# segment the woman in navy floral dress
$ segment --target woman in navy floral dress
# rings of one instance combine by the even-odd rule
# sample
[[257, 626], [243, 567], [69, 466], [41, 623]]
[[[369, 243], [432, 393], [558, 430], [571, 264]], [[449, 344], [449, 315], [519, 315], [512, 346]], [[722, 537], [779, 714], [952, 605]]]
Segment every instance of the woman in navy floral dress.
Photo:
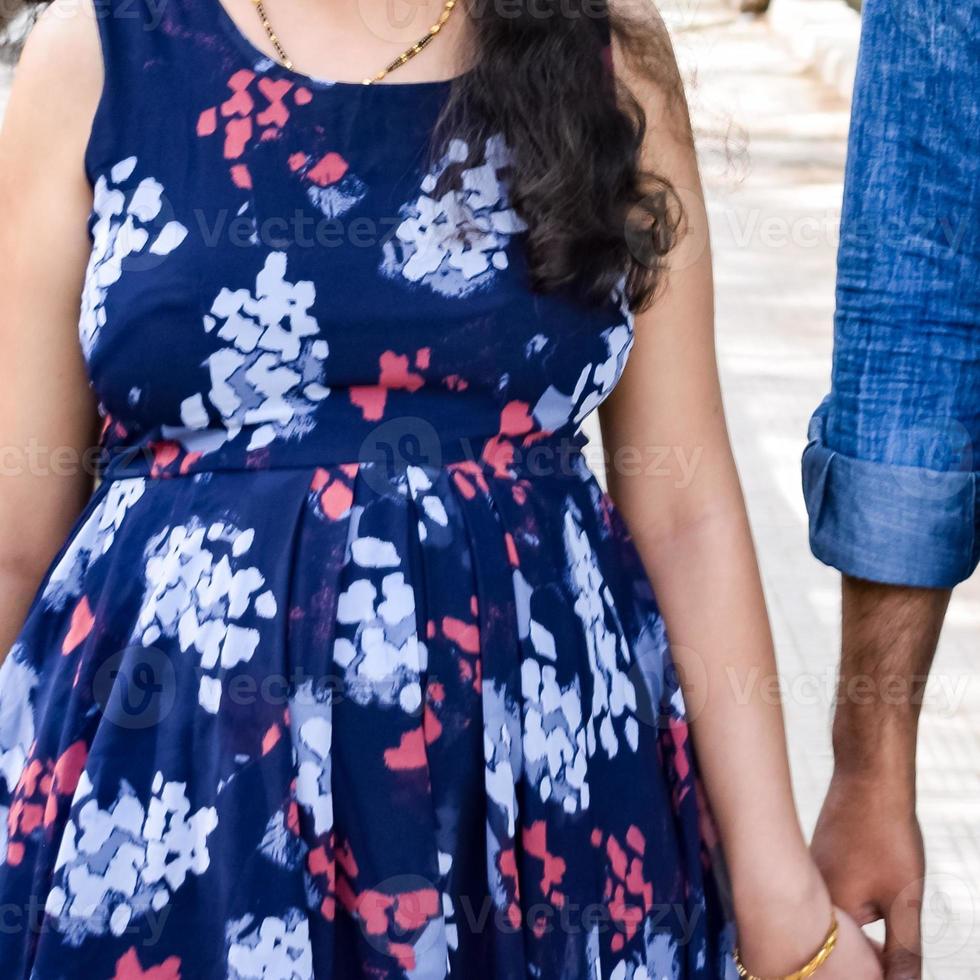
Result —
[[[7, 657], [0, 675], [0, 971], [4, 980], [337, 980], [733, 978], [736, 916], [745, 958], [772, 972], [806, 960], [831, 922], [831, 904], [808, 859], [790, 799], [778, 709], [725, 689], [722, 667], [772, 670], [771, 647], [713, 374], [708, 251], [648, 264], [608, 230], [631, 208], [663, 235], [665, 191], [645, 198], [636, 159], [642, 129], [614, 104], [607, 19], [581, 16], [547, 29], [527, 11], [504, 31], [502, 13], [444, 9], [444, 28], [390, 80], [361, 85], [353, 64], [389, 60], [405, 40], [356, 25], [350, 10], [212, 0], [116, 0], [98, 5], [97, 31], [62, 0], [37, 25], [22, 60], [3, 139], [3, 244], [4, 445], [37, 453], [5, 475], [0, 523]], [[688, 138], [670, 136], [683, 108], [647, 93], [661, 185], [697, 186]], [[608, 460], [619, 513], [586, 464], [580, 425], [602, 403], [608, 450], [638, 449], [638, 459]], [[453, 69], [484, 30], [485, 55], [512, 64], [515, 92], [494, 97], [485, 68]], [[827, 977], [864, 976], [847, 921]], [[538, 83], [562, 60], [575, 99], [549, 108]], [[101, 424], [95, 495], [85, 455], [97, 406]], [[696, 768], [685, 699], [694, 693], [700, 766]], [[568, 124], [581, 154], [556, 168]], [[687, 225], [702, 226], [698, 194], [687, 194]], [[536, 152], [550, 178], [535, 186]], [[670, 281], [651, 306], [658, 271]], [[668, 649], [665, 619], [681, 640]]]

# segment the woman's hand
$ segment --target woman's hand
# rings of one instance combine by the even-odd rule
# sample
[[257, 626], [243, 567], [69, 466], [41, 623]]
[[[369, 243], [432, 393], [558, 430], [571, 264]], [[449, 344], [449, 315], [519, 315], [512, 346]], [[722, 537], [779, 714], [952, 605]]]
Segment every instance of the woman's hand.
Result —
[[854, 919], [841, 909], [835, 908], [836, 914], [839, 925], [838, 941], [834, 951], [821, 971], [825, 980], [879, 980], [883, 975], [880, 952], [879, 948], [865, 935]]
[[[864, 934], [855, 921], [842, 910], [836, 909], [838, 925], [838, 940], [830, 956], [814, 976], [820, 980], [882, 980], [883, 974], [880, 955], [876, 947]], [[778, 937], [771, 937], [764, 961], [772, 963], [782, 963], [777, 972], [761, 972], [761, 967], [746, 953], [742, 953], [742, 962], [753, 975], [761, 977], [778, 977], [785, 976], [800, 969], [808, 959], [791, 960], [789, 952], [783, 952], [781, 947], [785, 946], [787, 950], [799, 948], [798, 940], [789, 937], [784, 944]], [[815, 945], [805, 957], [812, 958], [820, 947]]]
[[799, 970], [816, 955], [827, 935], [833, 913], [839, 926], [837, 942], [830, 956], [814, 976], [820, 980], [881, 980], [883, 975], [879, 951], [847, 913], [833, 906], [826, 886], [813, 867], [808, 867], [802, 874], [800, 887], [785, 887], [785, 881], [776, 887], [757, 891], [753, 900], [749, 897], [739, 898], [736, 882], [736, 914], [739, 936], [739, 949], [744, 967], [757, 977], [782, 977]]

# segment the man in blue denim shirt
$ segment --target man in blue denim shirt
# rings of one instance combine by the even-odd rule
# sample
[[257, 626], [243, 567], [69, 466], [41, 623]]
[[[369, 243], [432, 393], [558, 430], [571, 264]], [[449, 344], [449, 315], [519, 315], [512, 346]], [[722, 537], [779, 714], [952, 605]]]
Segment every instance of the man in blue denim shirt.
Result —
[[952, 588], [972, 574], [980, 556], [980, 84], [980, 2], [976, 0], [865, 0], [862, 40], [855, 90], [840, 244], [832, 390], [812, 419], [803, 472], [813, 553], [844, 573], [841, 690], [834, 726], [835, 772], [813, 845], [838, 903], [862, 921], [886, 918], [888, 978], [921, 977], [920, 911], [925, 860], [915, 812], [915, 741], [919, 705]]

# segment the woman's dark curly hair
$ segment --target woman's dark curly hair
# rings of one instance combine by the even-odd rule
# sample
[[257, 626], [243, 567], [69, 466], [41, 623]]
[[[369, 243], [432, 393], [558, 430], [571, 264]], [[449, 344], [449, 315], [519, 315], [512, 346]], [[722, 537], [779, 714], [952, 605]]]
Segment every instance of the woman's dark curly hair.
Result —
[[[625, 299], [635, 312], [648, 307], [654, 298], [667, 254], [681, 233], [682, 214], [669, 182], [642, 167], [641, 152], [648, 124], [640, 101], [612, 74], [608, 46], [611, 35], [634, 76], [654, 84], [669, 101], [682, 101], [682, 88], [666, 32], [650, 0], [626, 0], [638, 10], [627, 14], [622, 0], [609, 7], [608, 0], [464, 0], [473, 25], [472, 69], [456, 79], [434, 146], [451, 137], [463, 137], [477, 155], [489, 136], [501, 133], [512, 152], [508, 183], [514, 206], [528, 226], [527, 250], [532, 286], [542, 292], [570, 289], [586, 301], [601, 302], [625, 282]], [[24, 7], [40, 7], [37, 1], [0, 0], [0, 29], [16, 19]], [[446, 171], [442, 178], [450, 187], [470, 160]]]

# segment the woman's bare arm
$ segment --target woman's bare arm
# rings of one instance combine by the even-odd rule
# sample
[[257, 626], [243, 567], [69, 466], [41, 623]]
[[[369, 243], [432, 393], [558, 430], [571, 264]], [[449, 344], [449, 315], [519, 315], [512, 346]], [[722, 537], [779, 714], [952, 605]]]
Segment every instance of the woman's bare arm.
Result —
[[[686, 210], [686, 232], [670, 258], [662, 291], [650, 310], [637, 316], [635, 346], [621, 382], [601, 411], [611, 494], [624, 516], [656, 590], [692, 716], [692, 731], [705, 787], [717, 821], [732, 876], [740, 940], [748, 966], [759, 975], [778, 976], [800, 968], [819, 948], [831, 919], [831, 901], [807, 849], [793, 800], [781, 708], [771, 689], [776, 670], [772, 640], [747, 514], [726, 427], [715, 355], [712, 265], [700, 180], [684, 100], [654, 90], [622, 63], [618, 73], [645, 105], [649, 127], [646, 165], [672, 182]], [[881, 976], [855, 927], [825, 969], [828, 980]], [[657, 461], [669, 450], [658, 466], [617, 465], [617, 461]]]
[[20, 629], [29, 604], [48, 565], [91, 492], [93, 479], [81, 463], [97, 434], [94, 400], [87, 383], [78, 337], [80, 296], [90, 245], [85, 225], [93, 200], [83, 166], [84, 151], [102, 84], [102, 62], [94, 18], [74, 0], [48, 7], [33, 30], [18, 68], [0, 138], [0, 361], [4, 373], [0, 396], [0, 660], [4, 657]]

